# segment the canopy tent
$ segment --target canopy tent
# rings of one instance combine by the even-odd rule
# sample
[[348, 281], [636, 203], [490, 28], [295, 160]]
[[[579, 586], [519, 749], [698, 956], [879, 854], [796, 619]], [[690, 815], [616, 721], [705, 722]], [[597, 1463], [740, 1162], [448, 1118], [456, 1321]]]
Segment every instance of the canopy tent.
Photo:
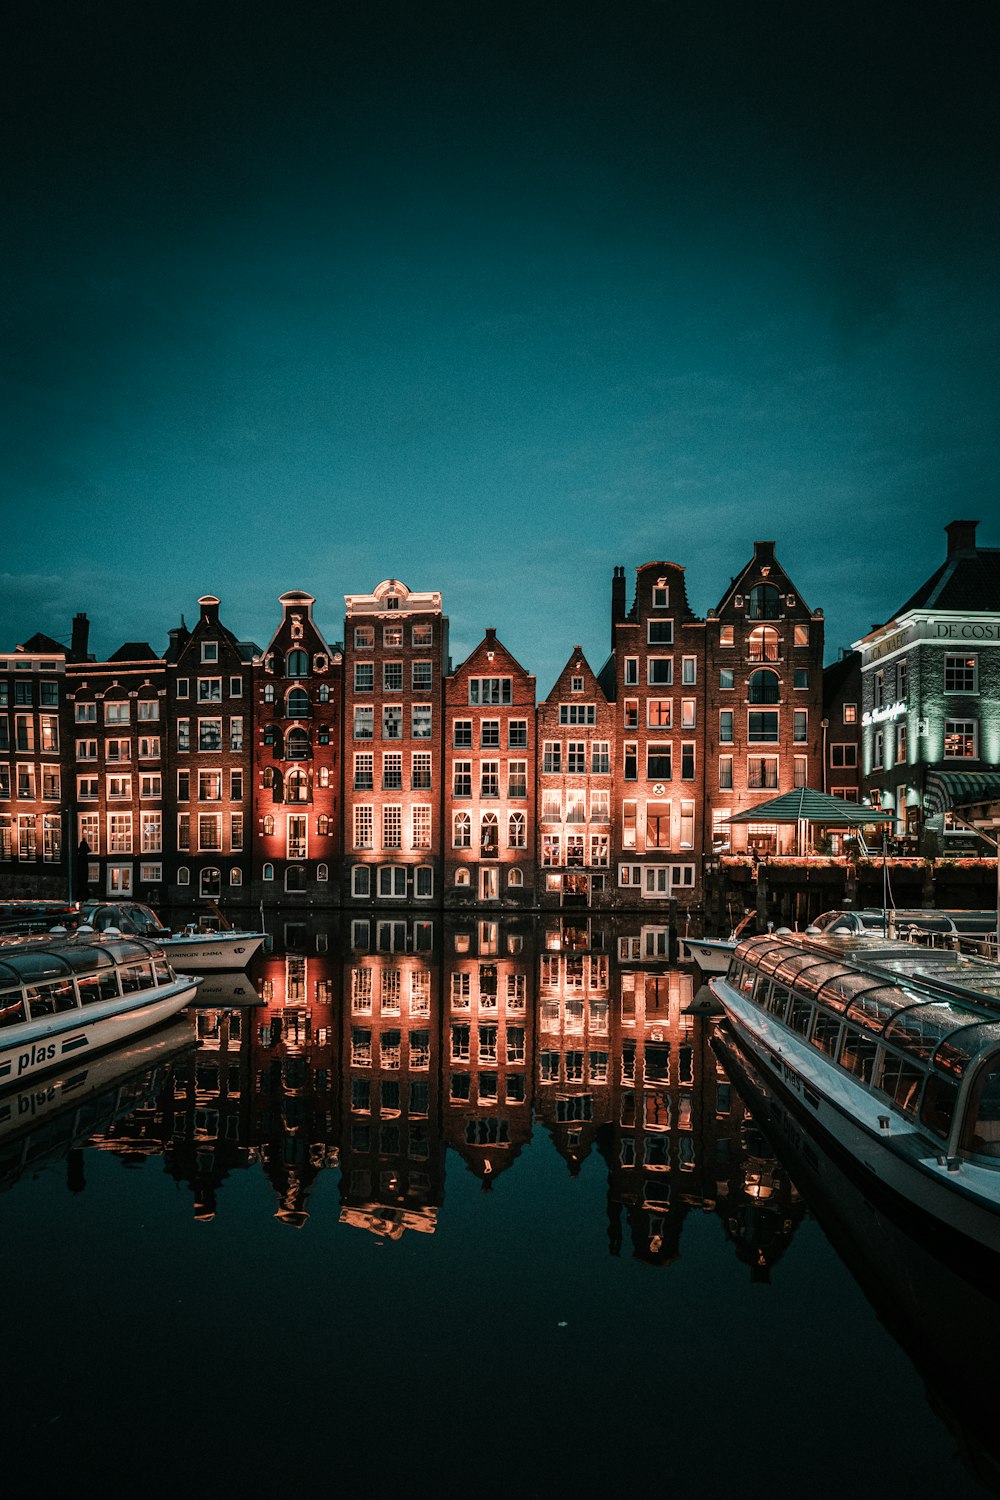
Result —
[[808, 830], [810, 826], [849, 828], [891, 823], [893, 818], [892, 810], [864, 807], [810, 788], [799, 788], [734, 814], [722, 821], [730, 824], [767, 823], [797, 824], [799, 852], [804, 852], [808, 844]]
[[925, 816], [930, 817], [955, 809], [1000, 801], [1000, 769], [976, 772], [945, 772], [932, 768], [927, 772], [924, 802]]

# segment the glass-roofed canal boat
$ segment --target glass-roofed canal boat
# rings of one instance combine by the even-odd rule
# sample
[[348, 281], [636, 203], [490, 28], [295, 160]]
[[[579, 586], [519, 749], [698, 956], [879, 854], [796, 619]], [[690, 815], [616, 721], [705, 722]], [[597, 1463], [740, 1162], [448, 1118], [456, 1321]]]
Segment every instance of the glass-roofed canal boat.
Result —
[[725, 1014], [719, 1033], [720, 1052], [749, 1060], [762, 1076], [864, 1180], [920, 1222], [923, 1231], [947, 1238], [957, 1250], [991, 1257], [1000, 1251], [1000, 966], [983, 960], [859, 934], [797, 935], [780, 931], [740, 943], [725, 977], [712, 977], [711, 987]]
[[200, 979], [176, 974], [156, 944], [137, 938], [98, 938], [79, 935], [44, 939], [0, 947], [0, 1091], [120, 1043], [169, 1019], [195, 999]]

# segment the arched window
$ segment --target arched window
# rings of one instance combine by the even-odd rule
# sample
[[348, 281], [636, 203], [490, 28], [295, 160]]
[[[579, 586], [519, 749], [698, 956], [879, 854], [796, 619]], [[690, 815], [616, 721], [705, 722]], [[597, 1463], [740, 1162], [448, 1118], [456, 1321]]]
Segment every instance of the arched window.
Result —
[[515, 811], [510, 814], [508, 826], [508, 847], [512, 849], [522, 849], [526, 847], [526, 815], [522, 812]]
[[188, 885], [190, 882], [190, 872], [188, 867], [182, 866], [177, 869], [177, 885]]
[[330, 699], [330, 688], [328, 683], [322, 683], [319, 688], [318, 695], [318, 701], [322, 703], [327, 703]]
[[453, 846], [457, 848], [471, 848], [471, 819], [468, 812], [456, 812], [454, 817]]
[[321, 836], [329, 836], [332, 832], [332, 818], [326, 814], [320, 814], [317, 819], [317, 833]]
[[262, 820], [262, 834], [265, 836], [273, 836], [275, 831], [275, 817], [271, 814], [266, 814]]
[[307, 774], [302, 769], [295, 769], [288, 773], [285, 785], [286, 801], [292, 803], [304, 803], [309, 801], [309, 782]]
[[265, 881], [274, 881], [274, 865], [269, 862], [265, 862], [262, 868], [262, 879]]
[[305, 867], [297, 864], [287, 866], [285, 873], [285, 892], [290, 893], [305, 893], [306, 887], [306, 874]]
[[319, 785], [324, 788], [328, 787], [330, 783], [330, 769], [324, 766], [319, 768], [317, 775]]
[[222, 881], [221, 870], [216, 867], [209, 866], [201, 869], [199, 873], [199, 896], [210, 899], [216, 899], [221, 895]]
[[456, 870], [455, 879], [455, 883], [456, 887], [468, 887], [470, 884], [470, 872], [468, 867], [462, 866]]
[[508, 872], [507, 879], [507, 883], [509, 887], [523, 887], [523, 873], [518, 867], [511, 867]]
[[433, 897], [433, 868], [428, 865], [421, 865], [416, 868], [414, 880], [414, 895], [418, 898], [424, 899]]
[[317, 864], [316, 875], [317, 882], [327, 882], [329, 877], [328, 874], [328, 866], [324, 863]]
[[271, 785], [272, 799], [275, 803], [280, 803], [284, 801], [284, 776], [280, 768], [274, 767], [272, 773]]
[[285, 745], [285, 758], [292, 759], [306, 759], [310, 757], [311, 749], [309, 737], [305, 730], [298, 727], [292, 727], [288, 732]]
[[274, 682], [269, 682], [264, 685], [263, 701], [266, 703], [274, 703], [276, 699], [276, 690]]
[[481, 854], [485, 857], [497, 857], [499, 850], [499, 842], [498, 819], [496, 814], [492, 812], [482, 814], [481, 827]]
[[752, 673], [748, 681], [748, 699], [751, 704], [777, 704], [781, 698], [780, 681], [777, 673], [768, 669], [761, 669]]
[[262, 775], [262, 784], [264, 788], [268, 789], [272, 788], [274, 783], [275, 771], [273, 767], [269, 766], [264, 768]]
[[371, 880], [371, 868], [364, 865], [354, 865], [352, 872], [352, 894], [356, 897], [366, 897], [370, 896]]
[[280, 756], [282, 752], [283, 735], [280, 729], [277, 725], [272, 723], [265, 727], [263, 735], [263, 741], [265, 745], [270, 745], [276, 747], [275, 753]]
[[229, 884], [234, 887], [243, 885], [243, 874], [242, 870], [238, 865], [231, 868], [229, 875]]
[[285, 709], [286, 717], [297, 719], [309, 717], [309, 700], [307, 692], [303, 688], [297, 687], [290, 690], [287, 695]]
[[775, 586], [767, 583], [761, 583], [753, 586], [750, 591], [749, 600], [750, 604], [749, 617], [753, 620], [775, 620], [779, 618], [780, 600], [779, 592]]
[[309, 674], [309, 658], [307, 653], [300, 649], [292, 649], [287, 655], [285, 665], [285, 674], [287, 678], [306, 678]]
[[777, 631], [773, 627], [759, 626], [752, 631], [749, 638], [748, 649], [749, 661], [754, 662], [777, 662], [780, 658], [780, 643]]

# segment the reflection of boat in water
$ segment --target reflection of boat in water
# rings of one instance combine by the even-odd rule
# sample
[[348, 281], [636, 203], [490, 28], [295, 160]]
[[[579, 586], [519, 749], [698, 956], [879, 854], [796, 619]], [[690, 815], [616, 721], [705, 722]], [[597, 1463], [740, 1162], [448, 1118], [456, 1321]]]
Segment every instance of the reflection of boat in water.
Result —
[[965, 1265], [940, 1259], [901, 1217], [891, 1197], [862, 1175], [852, 1157], [835, 1150], [818, 1133], [806, 1107], [789, 1095], [780, 1096], [733, 1033], [722, 1028], [713, 1043], [730, 1076], [838, 1254], [863, 1290], [880, 1320], [905, 1351], [924, 1380], [930, 1404], [954, 1437], [963, 1461], [978, 1482], [1000, 1495], [1000, 1431], [996, 1419], [995, 1382], [989, 1373], [992, 1351], [1000, 1345], [1000, 1287], [975, 1284]]
[[203, 979], [191, 1004], [196, 1008], [215, 1008], [219, 1009], [260, 1006], [264, 1004], [254, 986], [242, 971], [221, 971], [210, 973]]
[[115, 1122], [153, 1100], [161, 1088], [168, 1068], [176, 1059], [196, 1045], [191, 1020], [183, 1017], [152, 1035], [96, 1057], [83, 1059], [27, 1087], [5, 1094], [0, 1101], [0, 1191], [12, 1187], [26, 1170], [34, 1171], [62, 1158], [93, 1135], [103, 1133]]
[[184, 975], [176, 975], [157, 947], [139, 938], [87, 939], [80, 935], [20, 944], [0, 949], [0, 1089], [14, 1086], [108, 1047], [115, 1047], [175, 1016], [193, 999], [200, 980]]
[[734, 954], [728, 976], [711, 980], [729, 1028], [782, 1096], [793, 1096], [811, 1114], [815, 1127], [895, 1199], [926, 1235], [977, 1261], [987, 1279], [995, 1278], [1000, 1250], [1000, 970], [997, 965], [947, 952], [858, 936], [804, 938], [781, 932], [747, 941]]

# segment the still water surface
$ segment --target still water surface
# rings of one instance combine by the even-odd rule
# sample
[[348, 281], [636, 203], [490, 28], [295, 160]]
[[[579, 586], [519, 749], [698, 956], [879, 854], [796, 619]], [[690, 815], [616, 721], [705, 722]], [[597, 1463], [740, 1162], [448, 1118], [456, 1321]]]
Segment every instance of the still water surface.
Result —
[[982, 1329], [986, 1373], [994, 1362], [989, 1316], [954, 1277], [942, 1279], [797, 1134], [749, 1111], [711, 1049], [715, 1021], [699, 1010], [697, 973], [665, 962], [661, 932], [615, 922], [440, 923], [394, 917], [362, 924], [291, 924], [245, 976], [209, 976], [193, 1016], [112, 1059], [61, 1102], [60, 1083], [11, 1100], [14, 1118], [0, 1124], [0, 1203], [7, 1282], [4, 1325], [7, 1482], [102, 1487], [117, 1494], [602, 1495], [639, 1491], [668, 1496], [981, 1496], [989, 1442], [951, 1377], [941, 1389], [939, 1351], [951, 1328]]

